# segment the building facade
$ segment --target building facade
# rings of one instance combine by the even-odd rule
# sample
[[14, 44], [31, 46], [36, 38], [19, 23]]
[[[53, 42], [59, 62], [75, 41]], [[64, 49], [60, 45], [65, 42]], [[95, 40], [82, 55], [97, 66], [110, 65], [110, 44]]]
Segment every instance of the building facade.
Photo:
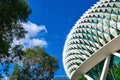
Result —
[[101, 0], [95, 4], [83, 14], [73, 27], [68, 35], [64, 46], [63, 55], [63, 62], [64, 68], [68, 76], [71, 80], [78, 80], [79, 77], [82, 76], [89, 80], [116, 80], [120, 79], [119, 77], [120, 73], [120, 50], [120, 0]]

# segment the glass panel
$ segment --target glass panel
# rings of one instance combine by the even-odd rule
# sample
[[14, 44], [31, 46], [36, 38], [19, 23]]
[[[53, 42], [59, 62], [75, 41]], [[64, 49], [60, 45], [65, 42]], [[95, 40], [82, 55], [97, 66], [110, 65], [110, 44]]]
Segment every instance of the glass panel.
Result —
[[111, 7], [109, 3], [107, 6], [107, 7]]
[[91, 69], [91, 70], [87, 72], [88, 75], [95, 80], [99, 80], [101, 75], [102, 69], [104, 64], [104, 60], [98, 64]]
[[115, 8], [117, 8], [117, 5], [115, 4], [112, 6]]
[[108, 70], [107, 79], [108, 80], [120, 80], [120, 58], [116, 56], [112, 56], [111, 59], [110, 65]]
[[117, 35], [120, 35], [120, 30], [118, 29], [116, 29], [117, 33]]
[[105, 11], [106, 13], [110, 13], [106, 8]]
[[113, 39], [115, 37], [111, 34], [110, 33], [110, 38]]
[[120, 2], [120, 0], [115, 0], [118, 2]]

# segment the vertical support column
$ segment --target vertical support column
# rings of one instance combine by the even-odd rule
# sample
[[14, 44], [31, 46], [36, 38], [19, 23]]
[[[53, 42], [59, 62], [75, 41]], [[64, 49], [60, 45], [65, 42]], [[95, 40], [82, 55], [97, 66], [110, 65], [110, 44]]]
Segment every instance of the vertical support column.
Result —
[[111, 55], [108, 55], [106, 58], [105, 62], [104, 63], [104, 64], [100, 78], [100, 80], [106, 80], [108, 70], [110, 61]]
[[84, 74], [84, 77], [88, 80], [93, 80], [93, 78], [92, 78], [86, 74]]

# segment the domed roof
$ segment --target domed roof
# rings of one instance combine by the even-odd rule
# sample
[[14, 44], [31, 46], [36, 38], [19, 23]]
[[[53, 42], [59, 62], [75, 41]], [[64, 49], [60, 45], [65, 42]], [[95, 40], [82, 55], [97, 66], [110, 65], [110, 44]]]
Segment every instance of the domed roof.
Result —
[[85, 13], [76, 23], [73, 27], [68, 35], [64, 46], [63, 55], [63, 61], [64, 67], [66, 72], [70, 79], [74, 73], [80, 66], [82, 64], [89, 58], [97, 51], [117, 37], [119, 36], [120, 32], [120, 0], [101, 0], [95, 4], [89, 9]]

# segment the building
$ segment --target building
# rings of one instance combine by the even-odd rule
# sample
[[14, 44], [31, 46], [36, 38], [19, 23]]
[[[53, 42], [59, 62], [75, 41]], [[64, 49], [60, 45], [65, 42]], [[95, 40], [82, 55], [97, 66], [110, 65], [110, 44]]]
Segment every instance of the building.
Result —
[[54, 80], [68, 80], [70, 79], [66, 76], [56, 76]]
[[63, 55], [63, 62], [64, 68], [70, 80], [77, 80], [80, 76], [84, 76], [86, 79], [91, 80], [118, 80], [120, 73], [119, 69], [120, 70], [120, 47], [120, 0], [101, 0], [95, 4], [89, 9], [83, 15], [76, 23], [73, 27], [68, 35], [64, 46]]

